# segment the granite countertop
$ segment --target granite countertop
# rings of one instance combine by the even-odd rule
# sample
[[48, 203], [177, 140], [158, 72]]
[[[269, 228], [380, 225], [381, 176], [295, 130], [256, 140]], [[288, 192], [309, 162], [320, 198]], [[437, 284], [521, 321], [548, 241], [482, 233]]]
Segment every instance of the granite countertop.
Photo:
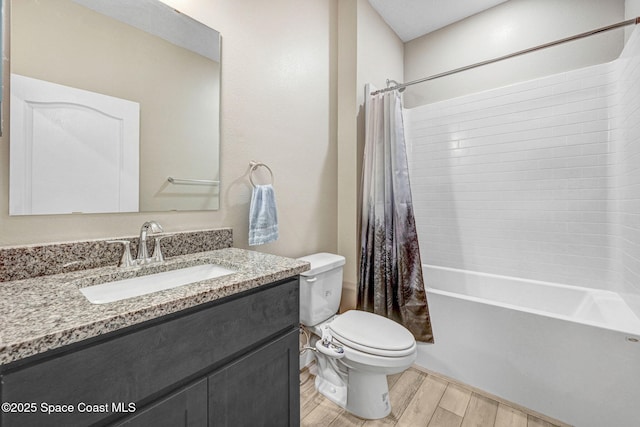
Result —
[[[0, 283], [0, 364], [5, 364], [67, 345], [231, 295], [279, 280], [294, 276], [309, 269], [308, 263], [288, 258], [235, 248], [225, 249], [183, 255], [169, 259], [160, 264], [131, 268], [105, 267]], [[229, 275], [106, 304], [91, 304], [78, 289], [83, 287], [106, 282], [197, 265], [207, 263], [214, 263], [238, 271]]]

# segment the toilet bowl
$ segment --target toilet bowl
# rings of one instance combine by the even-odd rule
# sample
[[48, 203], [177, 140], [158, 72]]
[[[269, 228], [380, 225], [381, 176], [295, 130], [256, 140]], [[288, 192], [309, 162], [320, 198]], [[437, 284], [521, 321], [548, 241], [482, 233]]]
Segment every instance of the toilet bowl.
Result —
[[411, 366], [416, 357], [417, 347], [413, 335], [401, 325], [387, 318], [368, 312], [353, 310], [337, 315], [342, 287], [342, 270], [345, 259], [338, 255], [323, 253], [308, 256], [299, 259], [311, 263], [311, 270], [301, 274], [300, 295], [300, 316], [302, 325], [313, 334], [309, 344], [314, 347], [317, 364], [316, 388], [324, 396], [355, 415], [367, 419], [376, 419], [386, 417], [391, 411], [386, 376], [402, 372]]

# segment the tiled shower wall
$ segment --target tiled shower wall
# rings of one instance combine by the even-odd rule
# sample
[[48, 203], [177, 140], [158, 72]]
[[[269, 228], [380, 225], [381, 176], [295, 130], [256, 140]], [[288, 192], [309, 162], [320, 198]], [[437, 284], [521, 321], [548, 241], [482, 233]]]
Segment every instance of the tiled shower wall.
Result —
[[[620, 270], [635, 284], [640, 276], [640, 141], [638, 98], [640, 94], [638, 67], [634, 67], [635, 78], [620, 79], [623, 60], [611, 62], [510, 86], [406, 110], [405, 125], [409, 150], [413, 198], [423, 263], [620, 291]], [[624, 108], [620, 97], [623, 81], [627, 81]], [[616, 149], [624, 142], [625, 155]], [[621, 125], [620, 114], [626, 117], [625, 126]]]
[[617, 191], [616, 200], [618, 204], [619, 218], [619, 257], [620, 279], [627, 291], [640, 296], [640, 35], [637, 30], [627, 44], [623, 53], [618, 61], [620, 74], [619, 133], [618, 144], [615, 145], [618, 162], [617, 175]]

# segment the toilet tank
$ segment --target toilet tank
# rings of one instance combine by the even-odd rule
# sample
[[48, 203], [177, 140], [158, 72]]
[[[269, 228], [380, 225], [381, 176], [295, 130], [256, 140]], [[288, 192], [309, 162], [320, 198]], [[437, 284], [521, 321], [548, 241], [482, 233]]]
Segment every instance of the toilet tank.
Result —
[[300, 321], [303, 325], [312, 326], [325, 321], [338, 312], [342, 291], [343, 267], [345, 263], [345, 258], [339, 255], [327, 253], [318, 253], [299, 258], [299, 260], [308, 262], [312, 265], [310, 270], [300, 274]]

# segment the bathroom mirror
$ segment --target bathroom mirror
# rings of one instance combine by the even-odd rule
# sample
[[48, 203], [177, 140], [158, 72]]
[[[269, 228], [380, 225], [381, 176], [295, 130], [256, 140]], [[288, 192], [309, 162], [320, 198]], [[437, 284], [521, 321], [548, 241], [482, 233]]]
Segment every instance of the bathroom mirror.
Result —
[[220, 34], [157, 0], [12, 0], [10, 4], [10, 96], [10, 215], [18, 215], [218, 209], [219, 147]]

